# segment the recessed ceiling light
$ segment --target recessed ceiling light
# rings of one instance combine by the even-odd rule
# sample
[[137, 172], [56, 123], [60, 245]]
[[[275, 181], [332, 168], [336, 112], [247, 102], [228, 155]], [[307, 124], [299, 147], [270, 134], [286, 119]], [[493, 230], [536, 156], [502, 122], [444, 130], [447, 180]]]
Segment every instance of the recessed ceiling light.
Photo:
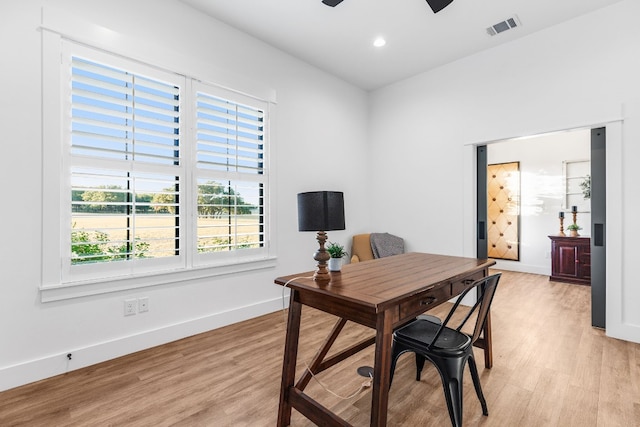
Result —
[[385, 45], [386, 44], [386, 40], [382, 37], [379, 37], [374, 40], [373, 45], [376, 47], [381, 47]]

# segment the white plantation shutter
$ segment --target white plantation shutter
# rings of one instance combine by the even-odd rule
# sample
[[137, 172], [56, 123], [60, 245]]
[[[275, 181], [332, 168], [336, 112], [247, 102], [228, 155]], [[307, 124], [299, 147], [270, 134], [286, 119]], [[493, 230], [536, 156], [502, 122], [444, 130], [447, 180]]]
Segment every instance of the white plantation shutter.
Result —
[[130, 160], [136, 162], [166, 165], [178, 165], [180, 157], [179, 134], [179, 90], [177, 86], [164, 83], [75, 57], [72, 62], [72, 154], [102, 159]]
[[197, 92], [197, 168], [212, 170], [257, 174], [263, 173], [264, 144], [264, 123], [265, 111], [242, 105], [201, 92]]
[[265, 214], [267, 183], [265, 164], [265, 129], [267, 114], [266, 103], [226, 91], [220, 88], [199, 84], [195, 89], [196, 107], [196, 143], [195, 156], [196, 160], [197, 210], [197, 249], [200, 254], [210, 253], [219, 257], [221, 252], [264, 251], [266, 237], [266, 218]]
[[[120, 261], [136, 258], [172, 257], [179, 254], [179, 210], [177, 185], [178, 181], [174, 176], [123, 171], [73, 167], [71, 173], [71, 188], [75, 196], [71, 200], [72, 220], [72, 245], [71, 264], [91, 262]], [[89, 245], [98, 245], [101, 251], [87, 251]], [[86, 236], [86, 241], [77, 241], [80, 235]]]
[[200, 253], [254, 249], [262, 248], [264, 244], [265, 229], [264, 200], [264, 184], [257, 182], [245, 182], [229, 181], [224, 184], [204, 178], [200, 178], [197, 183], [198, 189], [198, 220], [197, 224], [198, 234], [197, 248]]
[[71, 185], [70, 274], [75, 270], [88, 270], [87, 264], [123, 262], [126, 270], [131, 272], [132, 264], [151, 264], [153, 259], [164, 258], [182, 259], [180, 190], [183, 177], [181, 162], [181, 102], [179, 85], [130, 71], [136, 64], [125, 64], [120, 68], [80, 56], [72, 56], [70, 62], [70, 181]]

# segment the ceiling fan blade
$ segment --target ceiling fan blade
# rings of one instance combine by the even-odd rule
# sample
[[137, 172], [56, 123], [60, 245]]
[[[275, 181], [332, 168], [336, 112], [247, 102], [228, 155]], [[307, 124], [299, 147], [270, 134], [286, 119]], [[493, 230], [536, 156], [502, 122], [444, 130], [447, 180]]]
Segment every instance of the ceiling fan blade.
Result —
[[[440, 11], [450, 4], [454, 0], [426, 0], [429, 5], [435, 14]], [[322, 0], [322, 3], [329, 6], [334, 7], [341, 3], [344, 0]]]
[[426, 0], [429, 5], [432, 9], [434, 13], [436, 13], [440, 11], [450, 4], [454, 0]]

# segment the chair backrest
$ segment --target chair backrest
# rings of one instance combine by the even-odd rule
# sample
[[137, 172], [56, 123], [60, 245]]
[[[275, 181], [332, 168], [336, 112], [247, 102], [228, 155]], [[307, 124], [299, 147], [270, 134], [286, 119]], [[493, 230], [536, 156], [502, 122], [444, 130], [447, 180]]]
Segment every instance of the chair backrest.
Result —
[[358, 234], [353, 236], [352, 241], [352, 245], [351, 252], [352, 256], [351, 261], [352, 263], [360, 261], [365, 261], [374, 259], [374, 255], [371, 247], [370, 238], [370, 233], [364, 234]]
[[378, 258], [404, 253], [404, 239], [387, 233], [367, 233], [363, 234], [357, 234], [352, 237], [351, 258], [351, 263], [362, 261], [366, 261]]
[[497, 273], [483, 278], [476, 281], [460, 295], [452, 308], [440, 327], [431, 343], [430, 347], [435, 344], [439, 336], [446, 326], [463, 299], [471, 290], [477, 289], [477, 299], [474, 305], [470, 308], [465, 317], [455, 330], [460, 331], [470, 317], [472, 316], [476, 309], [479, 309], [473, 333], [471, 337], [471, 342], [474, 343], [478, 338], [483, 328], [501, 275], [501, 273]]

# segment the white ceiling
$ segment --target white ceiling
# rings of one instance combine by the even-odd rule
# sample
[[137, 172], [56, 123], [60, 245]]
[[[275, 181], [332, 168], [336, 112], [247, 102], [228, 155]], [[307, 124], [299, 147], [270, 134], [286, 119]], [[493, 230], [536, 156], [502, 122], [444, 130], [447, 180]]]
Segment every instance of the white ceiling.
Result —
[[[518, 38], [614, 3], [621, 0], [457, 0], [435, 15], [425, 0], [345, 0], [336, 7], [325, 6], [320, 0], [179, 0], [184, 3], [309, 63], [366, 90], [373, 90], [472, 54]], [[515, 15], [519, 18], [521, 26], [491, 37], [486, 32], [486, 28]], [[387, 41], [386, 47], [376, 48], [372, 45], [374, 39], [382, 35]]]

